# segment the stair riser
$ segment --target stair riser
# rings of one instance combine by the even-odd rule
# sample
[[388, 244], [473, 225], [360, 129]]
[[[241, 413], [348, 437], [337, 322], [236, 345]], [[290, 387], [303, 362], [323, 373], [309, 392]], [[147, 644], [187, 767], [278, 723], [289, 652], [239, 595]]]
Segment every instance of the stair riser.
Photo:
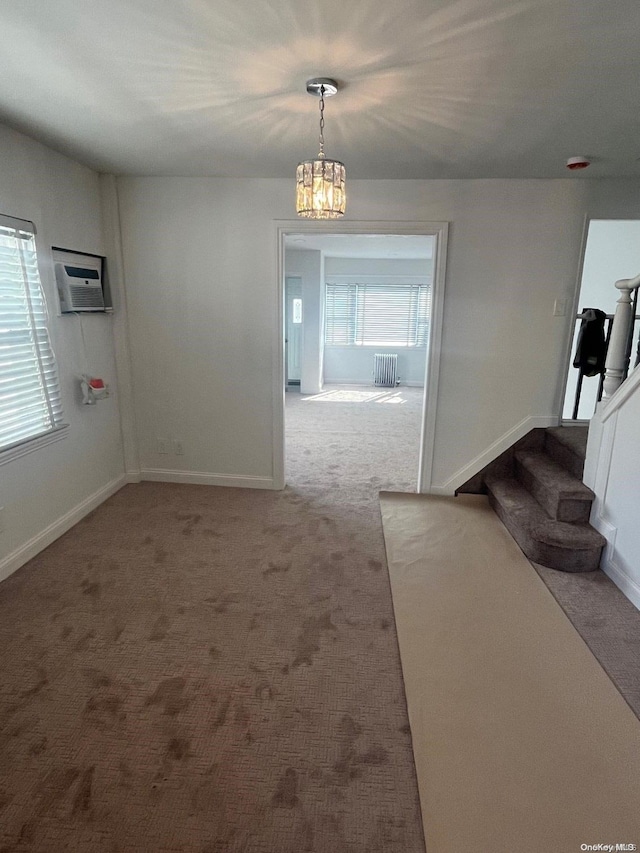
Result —
[[557, 515], [556, 516], [557, 520], [569, 523], [588, 524], [590, 519], [592, 505], [592, 501], [575, 500], [562, 498], [558, 503]]
[[536, 478], [534, 474], [517, 460], [515, 468], [517, 478], [522, 484], [535, 498], [551, 518], [570, 523], [589, 523], [592, 501], [585, 499], [568, 498], [548, 490], [546, 486]]
[[504, 508], [489, 489], [488, 493], [489, 501], [494, 510], [529, 560], [554, 569], [573, 573], [594, 571], [599, 568], [603, 548], [583, 550], [566, 549], [535, 541], [518, 522], [517, 518], [512, 517]]
[[569, 472], [582, 481], [584, 468], [584, 460], [579, 457], [569, 448], [556, 439], [551, 433], [546, 433], [544, 446], [547, 453], [559, 464], [565, 467]]

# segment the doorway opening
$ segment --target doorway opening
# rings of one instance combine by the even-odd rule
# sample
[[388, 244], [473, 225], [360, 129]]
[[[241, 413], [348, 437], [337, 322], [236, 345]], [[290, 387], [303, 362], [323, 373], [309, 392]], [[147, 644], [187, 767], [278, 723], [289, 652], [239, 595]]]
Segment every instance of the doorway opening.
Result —
[[[574, 360], [579, 366], [580, 360], [576, 358], [580, 330], [583, 320], [600, 320], [605, 341], [610, 329], [620, 292], [614, 287], [617, 280], [635, 277], [640, 269], [640, 220], [591, 220], [588, 225], [580, 282], [579, 294], [577, 299], [569, 361], [567, 368], [562, 417], [563, 422], [589, 421], [602, 394], [603, 372], [581, 371], [580, 366], [574, 367]], [[630, 352], [633, 358], [638, 349], [638, 335], [640, 331], [640, 323], [636, 323], [634, 339], [630, 343]], [[603, 367], [603, 362], [596, 365], [594, 353], [594, 367]], [[593, 315], [591, 311], [599, 311], [602, 315]]]
[[[282, 401], [282, 408], [276, 412], [274, 458], [282, 473], [281, 485], [295, 476], [297, 453], [319, 457], [322, 447], [329, 472], [346, 471], [350, 464], [355, 475], [359, 459], [374, 485], [408, 491], [430, 491], [444, 288], [447, 223], [340, 223], [292, 223], [278, 225], [280, 305], [280, 386], [277, 399]], [[288, 439], [285, 443], [285, 424], [288, 428]]]

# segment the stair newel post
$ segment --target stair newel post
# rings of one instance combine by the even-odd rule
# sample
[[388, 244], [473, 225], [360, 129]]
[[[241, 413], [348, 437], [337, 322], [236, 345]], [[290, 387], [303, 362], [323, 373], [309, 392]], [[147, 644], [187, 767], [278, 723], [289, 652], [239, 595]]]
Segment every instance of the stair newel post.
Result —
[[613, 395], [624, 379], [628, 368], [628, 343], [629, 335], [633, 322], [633, 312], [631, 296], [632, 291], [640, 286], [640, 275], [632, 279], [625, 279], [617, 281], [614, 286], [620, 290], [620, 296], [618, 300], [606, 359], [603, 391], [605, 400]]

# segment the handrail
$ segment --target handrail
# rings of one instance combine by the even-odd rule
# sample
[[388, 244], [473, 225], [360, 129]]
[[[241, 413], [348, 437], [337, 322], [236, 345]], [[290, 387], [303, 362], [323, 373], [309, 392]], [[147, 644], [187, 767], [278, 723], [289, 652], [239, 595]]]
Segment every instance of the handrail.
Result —
[[640, 287], [640, 273], [634, 277], [630, 279], [625, 279], [619, 280], [615, 283], [615, 287], [619, 289], [624, 289], [635, 290]]
[[[637, 306], [637, 292], [640, 287], [640, 273], [633, 278], [617, 280], [615, 286], [620, 292], [612, 327], [612, 332], [605, 365], [605, 376], [603, 386], [603, 395], [605, 400], [612, 396], [628, 374]], [[632, 305], [631, 293], [635, 291]]]
[[[625, 361], [626, 367], [623, 381], [627, 378], [629, 369], [633, 344], [633, 339], [635, 326], [638, 301], [638, 295], [639, 289], [635, 288], [632, 306], [632, 317], [628, 334], [627, 345], [625, 352]], [[640, 358], [640, 342], [639, 340], [638, 349], [638, 358]], [[635, 366], [639, 363], [636, 361]]]
[[[589, 318], [590, 316], [588, 313], [583, 311], [584, 312], [576, 314], [575, 319], [580, 319], [580, 320]], [[615, 315], [613, 314], [604, 314], [604, 318], [608, 320], [613, 320], [613, 319]]]

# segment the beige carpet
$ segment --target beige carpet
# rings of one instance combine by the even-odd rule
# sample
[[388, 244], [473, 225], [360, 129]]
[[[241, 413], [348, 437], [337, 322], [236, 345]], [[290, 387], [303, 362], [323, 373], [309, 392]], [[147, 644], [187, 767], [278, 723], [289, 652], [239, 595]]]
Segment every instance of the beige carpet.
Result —
[[343, 391], [313, 401], [291, 394], [287, 421], [289, 486], [283, 493], [150, 483], [128, 486], [0, 586], [0, 851], [127, 853], [189, 851], [207, 853], [424, 853], [416, 780], [378, 507], [378, 488], [408, 488], [416, 477], [420, 398], [395, 392], [345, 399]]
[[525, 853], [584, 850], [583, 844], [640, 844], [640, 724], [482, 496], [447, 498], [384, 494], [381, 501], [386, 545], [408, 702], [428, 852]]

